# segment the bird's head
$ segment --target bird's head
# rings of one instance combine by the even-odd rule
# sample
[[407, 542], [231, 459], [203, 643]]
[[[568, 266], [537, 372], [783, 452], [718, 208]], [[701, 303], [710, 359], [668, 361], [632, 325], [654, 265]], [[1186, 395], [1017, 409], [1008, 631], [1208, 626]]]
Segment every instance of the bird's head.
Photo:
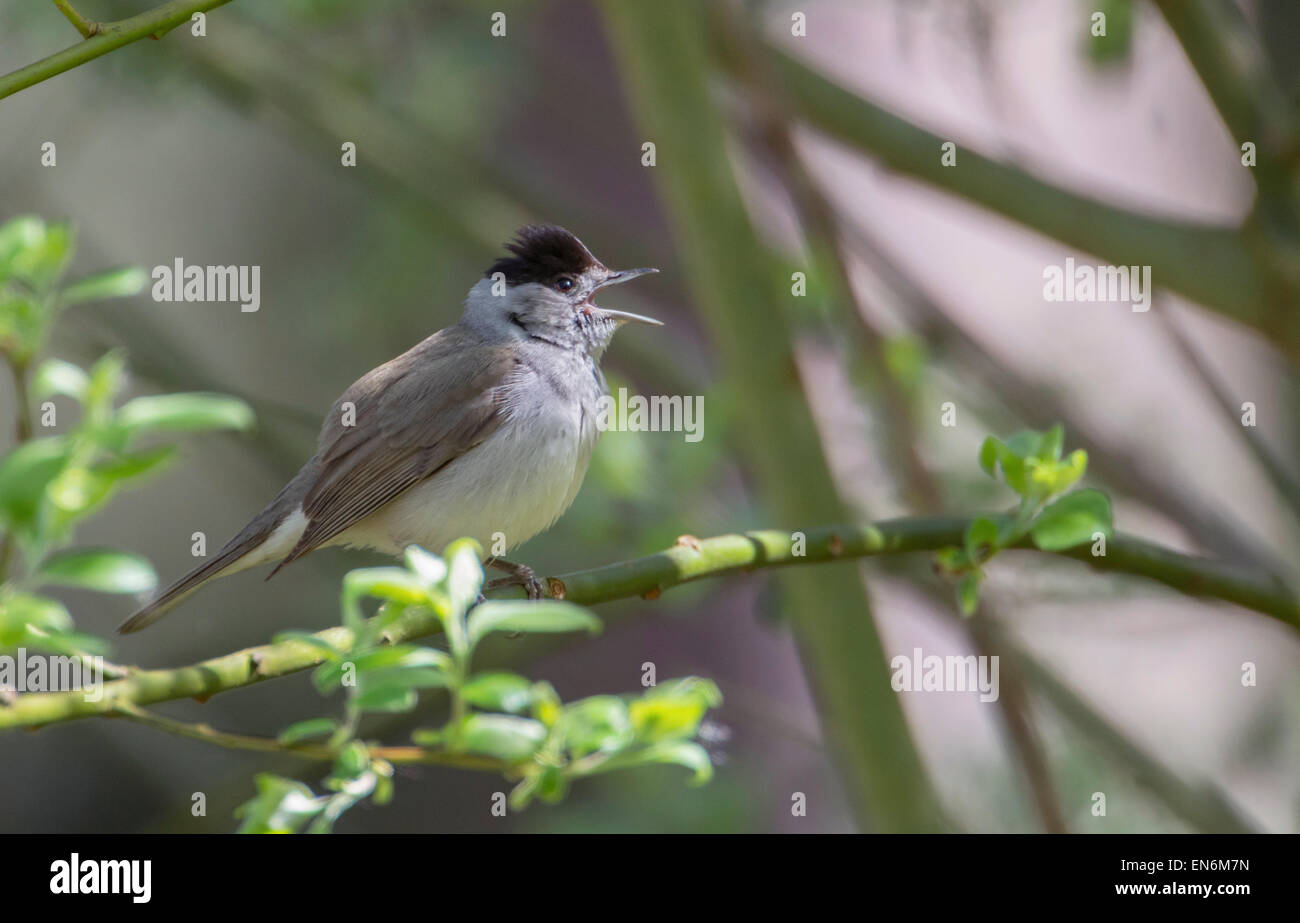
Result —
[[658, 270], [649, 268], [612, 271], [595, 258], [576, 236], [561, 227], [550, 225], [530, 225], [519, 229], [514, 240], [505, 246], [510, 255], [497, 259], [488, 269], [483, 280], [474, 288], [466, 309], [467, 321], [489, 324], [493, 329], [521, 338], [547, 342], [560, 348], [580, 350], [598, 358], [621, 325], [632, 322], [661, 325], [659, 320], [597, 306], [593, 299], [600, 290]]

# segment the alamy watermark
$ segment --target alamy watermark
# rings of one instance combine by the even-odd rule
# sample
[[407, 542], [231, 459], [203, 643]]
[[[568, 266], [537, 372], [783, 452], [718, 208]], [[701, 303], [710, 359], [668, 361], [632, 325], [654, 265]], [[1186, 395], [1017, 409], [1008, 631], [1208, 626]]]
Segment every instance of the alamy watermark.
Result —
[[617, 396], [604, 395], [597, 400], [596, 424], [599, 431], [638, 432], [682, 432], [687, 443], [702, 441], [704, 424], [704, 399], [702, 395], [653, 395], [648, 397], [641, 395], [628, 395], [627, 389], [619, 387]]
[[260, 306], [260, 265], [234, 265], [185, 265], [182, 258], [177, 257], [172, 265], [160, 265], [153, 268], [151, 275], [154, 282], [151, 292], [153, 300], [163, 302], [238, 302], [242, 313], [256, 312]]
[[911, 656], [900, 654], [891, 659], [891, 686], [897, 692], [979, 692], [980, 702], [991, 703], [999, 699], [999, 656], [973, 655], [923, 655], [922, 648], [916, 647]]
[[14, 655], [0, 655], [0, 693], [63, 692], [81, 690], [85, 701], [98, 703], [103, 697], [104, 673], [103, 657], [98, 655], [50, 655], [31, 653], [21, 646]]
[[1050, 302], [1130, 303], [1133, 312], [1145, 312], [1150, 309], [1152, 296], [1151, 279], [1152, 266], [1098, 265], [1076, 264], [1073, 257], [1068, 257], [1063, 266], [1049, 265], [1043, 269], [1043, 298]]

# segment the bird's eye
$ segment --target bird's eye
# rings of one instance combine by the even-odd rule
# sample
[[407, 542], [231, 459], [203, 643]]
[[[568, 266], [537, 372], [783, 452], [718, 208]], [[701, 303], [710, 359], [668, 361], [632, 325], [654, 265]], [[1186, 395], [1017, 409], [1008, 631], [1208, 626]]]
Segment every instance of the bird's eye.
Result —
[[566, 275], [558, 279], [554, 284], [556, 289], [561, 292], [569, 292], [574, 286], [574, 280]]

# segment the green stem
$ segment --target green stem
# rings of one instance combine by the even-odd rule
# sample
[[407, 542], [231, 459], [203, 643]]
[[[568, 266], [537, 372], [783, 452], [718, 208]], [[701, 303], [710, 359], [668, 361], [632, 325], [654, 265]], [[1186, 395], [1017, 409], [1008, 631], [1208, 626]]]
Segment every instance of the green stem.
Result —
[[[674, 547], [650, 556], [548, 579], [549, 595], [588, 605], [624, 598], [654, 597], [667, 588], [693, 581], [769, 568], [844, 561], [867, 557], [929, 551], [961, 544], [969, 518], [932, 517], [881, 521], [873, 524], [815, 528], [799, 532], [765, 530], [700, 539], [684, 537]], [[192, 697], [204, 700], [212, 695], [313, 668], [323, 661], [321, 650], [309, 644], [290, 640], [250, 648], [177, 669], [135, 670], [126, 678], [105, 683], [100, 701], [86, 701], [81, 691], [24, 694], [0, 710], [0, 729], [42, 725], [119, 711], [124, 703], [139, 706]], [[1105, 557], [1092, 557], [1087, 546], [1058, 554], [1085, 562], [1098, 571], [1148, 578], [1190, 595], [1232, 602], [1300, 628], [1300, 601], [1281, 583], [1228, 563], [1168, 550], [1136, 538], [1116, 534], [1109, 542]], [[386, 630], [390, 643], [404, 642], [441, 631], [442, 621], [431, 611], [411, 610]], [[347, 628], [334, 627], [315, 634], [341, 652], [353, 649], [353, 635]], [[517, 588], [494, 595], [523, 596]]]
[[[274, 739], [218, 731], [206, 724], [181, 722], [124, 702], [119, 704], [117, 716], [181, 737], [198, 740], [225, 748], [288, 755], [316, 761], [332, 761], [340, 755], [341, 747], [328, 744], [284, 744]], [[491, 758], [412, 746], [368, 746], [367, 750], [373, 759], [382, 759], [394, 764], [419, 764], [448, 766], [458, 768], [498, 772], [508, 769], [508, 764]]]
[[84, 38], [89, 38], [99, 32], [101, 28], [99, 23], [85, 19], [75, 10], [67, 0], [53, 0], [54, 4], [77, 29]]
[[80, 43], [0, 77], [0, 99], [4, 98], [145, 37], [159, 38], [167, 32], [191, 18], [195, 12], [206, 12], [231, 1], [229, 0], [172, 0], [153, 9], [126, 19], [98, 25], [98, 30]]

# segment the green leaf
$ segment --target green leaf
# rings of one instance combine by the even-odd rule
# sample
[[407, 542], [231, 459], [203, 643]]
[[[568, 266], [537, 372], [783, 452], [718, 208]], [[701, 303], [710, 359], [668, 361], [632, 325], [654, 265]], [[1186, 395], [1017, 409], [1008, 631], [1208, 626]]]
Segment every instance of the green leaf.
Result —
[[525, 601], [521, 600], [505, 601], [490, 600], [477, 606], [470, 615], [468, 622], [468, 635], [471, 648], [489, 633], [497, 631], [543, 633], [557, 633], [586, 630], [594, 635], [600, 632], [602, 625], [599, 619], [581, 607], [568, 602], [553, 600]]
[[125, 552], [100, 549], [78, 549], [55, 554], [46, 559], [35, 572], [36, 579], [42, 583], [63, 586], [70, 586], [110, 593], [137, 593], [152, 590], [157, 584], [156, 573], [148, 561], [141, 556]]
[[976, 517], [968, 527], [964, 536], [964, 548], [967, 556], [971, 562], [977, 564], [998, 550], [999, 527], [995, 521], [987, 517]]
[[64, 222], [54, 222], [46, 224], [37, 219], [34, 224], [28, 225], [22, 244], [14, 250], [8, 262], [9, 273], [25, 282], [38, 292], [46, 291], [61, 277], [72, 255], [74, 247], [74, 236], [71, 226]]
[[367, 687], [363, 685], [352, 701], [354, 706], [364, 711], [399, 713], [411, 711], [417, 703], [418, 699], [416, 691], [408, 685], [399, 683], [384, 683]]
[[11, 273], [14, 262], [19, 253], [39, 245], [45, 235], [45, 225], [43, 220], [37, 216], [23, 215], [11, 219], [0, 226], [0, 282]]
[[689, 784], [693, 786], [703, 785], [710, 781], [713, 775], [713, 767], [707, 751], [701, 745], [687, 741], [669, 741], [652, 745], [635, 754], [635, 758], [624, 765], [659, 763], [680, 765], [694, 771]]
[[321, 717], [297, 722], [284, 729], [277, 737], [278, 742], [288, 745], [314, 738], [327, 737], [338, 729], [338, 722], [330, 718]]
[[362, 615], [359, 603], [363, 597], [373, 597], [404, 605], [424, 605], [430, 603], [429, 593], [419, 578], [409, 571], [398, 567], [378, 567], [358, 569], [348, 572], [343, 581], [342, 605], [345, 625], [355, 632], [360, 632], [362, 628]]
[[460, 689], [461, 696], [469, 705], [489, 711], [520, 713], [533, 704], [535, 698], [534, 685], [529, 679], [513, 673], [496, 671], [479, 673], [469, 678]]
[[132, 434], [147, 431], [188, 431], [218, 429], [246, 430], [252, 427], [254, 420], [253, 411], [244, 401], [224, 395], [197, 393], [179, 393], [139, 397], [127, 402], [118, 411], [114, 419], [114, 425]]
[[627, 705], [632, 728], [637, 740], [644, 742], [657, 742], [667, 740], [688, 738], [694, 736], [707, 710], [721, 703], [721, 694], [713, 682], [692, 678], [663, 683]]
[[31, 594], [13, 593], [0, 596], [0, 651], [11, 651], [21, 647], [36, 647], [31, 642], [33, 631], [52, 637], [64, 636], [73, 629], [73, 621], [65, 606], [56, 600]]
[[460, 539], [450, 544], [444, 552], [444, 559], [448, 564], [447, 588], [451, 604], [452, 613], [463, 615], [476, 600], [484, 578], [481, 562], [482, 550], [475, 541], [468, 539]]
[[1031, 535], [1036, 546], [1043, 551], [1058, 551], [1068, 549], [1093, 540], [1093, 534], [1099, 532], [1109, 537], [1112, 533], [1112, 522], [1110, 502], [1105, 493], [1089, 488], [1070, 493], [1045, 507], [1031, 526]]
[[123, 454], [94, 465], [91, 472], [98, 477], [110, 482], [126, 480], [159, 470], [175, 459], [177, 452], [176, 446], [160, 446], [143, 452]]
[[448, 568], [445, 562], [437, 556], [428, 552], [416, 545], [410, 545], [405, 549], [404, 558], [408, 568], [420, 578], [430, 590], [447, 578]]
[[565, 745], [575, 759], [600, 750], [613, 751], [621, 748], [632, 742], [632, 724], [629, 714], [629, 706], [622, 698], [610, 695], [597, 695], [580, 700], [565, 707], [562, 722]]
[[957, 597], [959, 606], [963, 615], [968, 617], [974, 615], [978, 607], [980, 583], [982, 578], [978, 571], [972, 571], [961, 578], [957, 586]]
[[59, 359], [52, 358], [44, 361], [38, 367], [32, 379], [32, 392], [36, 397], [41, 398], [56, 394], [72, 397], [79, 401], [83, 400], [89, 385], [89, 377], [79, 366]]
[[467, 751], [494, 757], [506, 762], [515, 762], [526, 759], [534, 753], [547, 737], [547, 729], [540, 721], [508, 715], [474, 713], [467, 718], [461, 728], [458, 739], [461, 747]]
[[20, 445], [0, 462], [0, 518], [16, 526], [27, 526], [34, 523], [47, 487], [63, 469], [71, 453], [71, 443], [66, 437], [56, 436], [36, 440]]
[[996, 466], [1002, 445], [995, 437], [989, 436], [984, 441], [979, 452], [979, 463], [982, 469], [991, 477], [996, 476]]
[[64, 304], [73, 304], [88, 301], [131, 296], [139, 293], [149, 281], [150, 277], [149, 273], [141, 267], [131, 266], [107, 270], [79, 280], [65, 287], [59, 295]]
[[316, 797], [303, 783], [266, 773], [260, 773], [255, 778], [257, 796], [235, 809], [235, 816], [242, 819], [238, 833], [294, 833], [308, 820], [316, 816], [326, 805], [329, 799]]
[[1058, 423], [1044, 434], [1037, 453], [1038, 457], [1045, 461], [1060, 461], [1064, 440], [1064, 426]]

